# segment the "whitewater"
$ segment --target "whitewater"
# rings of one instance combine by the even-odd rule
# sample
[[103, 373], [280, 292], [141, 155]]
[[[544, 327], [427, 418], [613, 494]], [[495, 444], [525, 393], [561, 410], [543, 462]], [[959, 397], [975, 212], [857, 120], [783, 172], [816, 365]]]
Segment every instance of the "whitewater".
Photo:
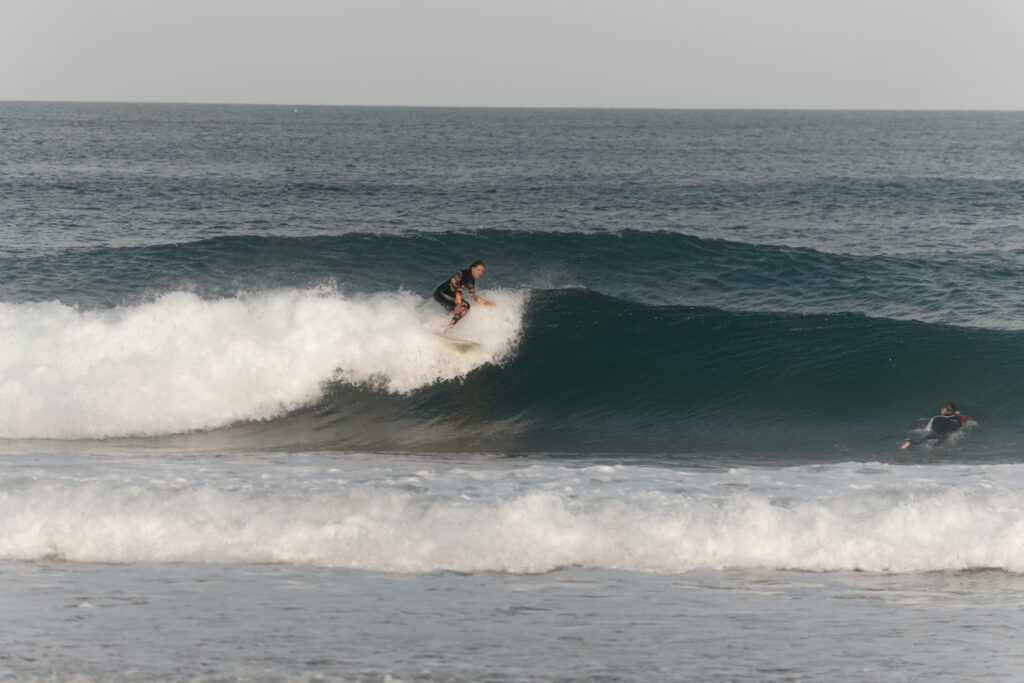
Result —
[[411, 574], [440, 572], [539, 574], [571, 567], [677, 574], [695, 570], [762, 569], [825, 571], [915, 572], [992, 569], [1020, 572], [1024, 566], [1022, 470], [1021, 466], [898, 466], [875, 463], [766, 471], [742, 469], [708, 472], [616, 465], [555, 466], [533, 463], [510, 469], [484, 462], [467, 469], [452, 464], [375, 462], [368, 456], [333, 459], [324, 455], [294, 457], [288, 468], [262, 458], [231, 461], [231, 467], [205, 461], [195, 474], [188, 470], [196, 461], [171, 461], [168, 472], [145, 458], [110, 463], [99, 472], [76, 462], [63, 462], [60, 477], [47, 476], [45, 467], [21, 463], [18, 477], [5, 480], [0, 501], [0, 560], [130, 564], [163, 563], [289, 564]]
[[330, 381], [369, 386], [401, 395], [438, 382], [460, 378], [487, 362], [499, 364], [513, 351], [520, 332], [525, 294], [494, 294], [498, 306], [489, 316], [469, 318], [458, 332], [479, 339], [480, 346], [469, 353], [454, 354], [436, 335], [447, 323], [434, 304], [410, 293], [348, 298], [327, 287], [308, 290], [279, 290], [206, 301], [189, 292], [166, 293], [147, 303], [102, 310], [81, 310], [58, 301], [0, 305], [0, 336], [7, 351], [0, 362], [0, 439], [92, 439], [125, 436], [174, 434], [220, 427], [240, 421], [268, 420], [317, 401]]

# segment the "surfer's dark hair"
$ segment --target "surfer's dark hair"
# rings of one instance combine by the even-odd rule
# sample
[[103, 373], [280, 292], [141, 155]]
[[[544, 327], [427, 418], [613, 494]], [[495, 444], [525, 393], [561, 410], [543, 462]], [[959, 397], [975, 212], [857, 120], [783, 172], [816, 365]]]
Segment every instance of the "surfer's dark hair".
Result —
[[947, 409], [951, 412], [955, 413], [957, 409], [955, 403], [951, 401], [945, 403], [940, 407], [943, 409]]
[[480, 266], [485, 266], [485, 264], [483, 260], [476, 260], [470, 265], [470, 269], [474, 268], [479, 265]]

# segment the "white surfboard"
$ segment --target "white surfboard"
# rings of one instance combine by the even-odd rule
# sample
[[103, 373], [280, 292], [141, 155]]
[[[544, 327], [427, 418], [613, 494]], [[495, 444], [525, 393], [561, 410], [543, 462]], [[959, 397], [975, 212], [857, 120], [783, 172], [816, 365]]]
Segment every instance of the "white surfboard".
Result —
[[449, 337], [439, 332], [435, 332], [435, 335], [449, 345], [461, 351], [467, 351], [479, 347], [479, 343], [474, 341]]

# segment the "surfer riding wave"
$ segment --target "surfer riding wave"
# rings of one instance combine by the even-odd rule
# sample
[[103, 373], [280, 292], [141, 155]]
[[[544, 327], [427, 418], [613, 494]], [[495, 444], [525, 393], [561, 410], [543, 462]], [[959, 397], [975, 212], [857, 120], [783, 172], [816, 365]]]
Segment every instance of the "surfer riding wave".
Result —
[[475, 287], [476, 281], [484, 273], [485, 265], [482, 260], [476, 260], [468, 268], [457, 272], [447, 280], [441, 283], [434, 291], [433, 298], [448, 311], [455, 313], [444, 331], [445, 334], [469, 312], [470, 305], [463, 295], [464, 290], [478, 303], [489, 306], [496, 306], [494, 302], [486, 301], [477, 295]]

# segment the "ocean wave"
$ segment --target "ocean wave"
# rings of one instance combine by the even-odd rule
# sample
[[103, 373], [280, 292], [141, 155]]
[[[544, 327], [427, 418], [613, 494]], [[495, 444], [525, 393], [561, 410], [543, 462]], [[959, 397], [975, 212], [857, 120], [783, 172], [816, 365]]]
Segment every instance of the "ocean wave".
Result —
[[239, 421], [267, 420], [316, 401], [330, 382], [366, 387], [392, 394], [405, 394], [434, 383], [459, 378], [488, 363], [500, 363], [511, 354], [518, 340], [527, 295], [520, 292], [495, 292], [491, 296], [500, 306], [467, 316], [458, 332], [479, 339], [480, 347], [468, 353], [456, 353], [433, 333], [443, 328], [448, 316], [432, 302], [408, 293], [386, 294], [377, 297], [345, 296], [330, 288], [279, 290], [208, 300], [189, 292], [168, 292], [147, 303], [100, 310], [81, 310], [59, 302], [0, 304], [0, 334], [5, 350], [0, 362], [0, 439], [74, 439], [169, 434], [216, 428]]
[[[282, 449], [610, 453], [771, 452], [796, 459], [849, 457], [852, 449], [867, 456], [893, 448], [947, 399], [986, 427], [955, 445], [1013, 448], [1024, 438], [1023, 403], [1015, 379], [1024, 369], [1019, 333], [877, 319], [864, 316], [739, 313], [703, 307], [640, 305], [579, 288], [488, 293], [500, 306], [472, 312], [458, 332], [481, 343], [478, 350], [459, 354], [436, 337], [432, 326], [443, 327], [445, 316], [433, 302], [409, 293], [364, 297], [324, 289], [280, 290], [213, 300], [178, 291], [139, 305], [85, 312], [59, 303], [0, 305], [0, 330], [10, 351], [0, 364], [0, 439], [79, 439], [187, 434], [199, 447], [250, 450]], [[206, 437], [194, 436], [200, 430], [217, 430]]]
[[222, 480], [206, 472], [204, 482], [174, 473], [86, 478], [44, 476], [9, 479], [0, 485], [0, 559], [119, 563], [284, 563], [399, 573], [458, 572], [543, 573], [571, 566], [674, 574], [698, 569], [767, 568], [813, 571], [921, 572], [992, 568], [1024, 572], [1024, 549], [1018, 540], [1024, 529], [1024, 494], [1019, 486], [1022, 468], [910, 468], [849, 464], [826, 468], [700, 472], [605, 466], [574, 468], [544, 466], [476, 471], [428, 467], [381, 473], [363, 481], [351, 471], [329, 470], [303, 481], [283, 481], [275, 474]]
[[736, 313], [709, 308], [635, 305], [580, 288], [532, 293], [523, 338], [514, 357], [500, 367], [482, 367], [458, 383], [439, 383], [406, 397], [384, 397], [341, 386], [326, 396], [320, 412], [295, 417], [315, 434], [319, 447], [338, 448], [619, 453], [749, 453], [763, 450], [782, 458], [842, 458], [853, 452], [876, 457], [909, 436], [911, 428], [935, 412], [940, 402], [952, 399], [984, 427], [955, 447], [999, 446], [1013, 450], [1023, 435], [1019, 414], [1024, 405], [1013, 378], [1024, 368], [1019, 334], [874, 319], [856, 315], [802, 315]]

